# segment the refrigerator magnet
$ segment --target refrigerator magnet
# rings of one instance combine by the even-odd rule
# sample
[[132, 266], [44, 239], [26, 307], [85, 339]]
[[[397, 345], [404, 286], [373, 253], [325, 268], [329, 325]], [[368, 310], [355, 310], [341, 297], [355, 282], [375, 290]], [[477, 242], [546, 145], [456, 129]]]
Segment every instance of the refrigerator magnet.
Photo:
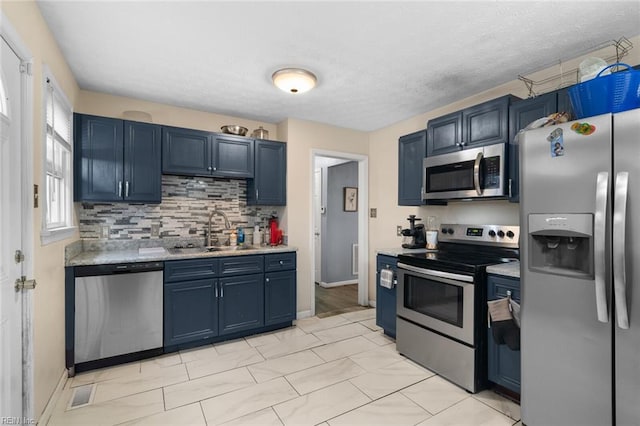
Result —
[[595, 132], [596, 128], [595, 126], [588, 123], [584, 123], [576, 122], [571, 126], [571, 130], [572, 130], [579, 134], [584, 135], [589, 135]]
[[550, 143], [550, 149], [551, 157], [556, 157], [564, 155], [564, 149], [563, 132], [561, 128], [557, 128], [551, 132], [547, 139]]

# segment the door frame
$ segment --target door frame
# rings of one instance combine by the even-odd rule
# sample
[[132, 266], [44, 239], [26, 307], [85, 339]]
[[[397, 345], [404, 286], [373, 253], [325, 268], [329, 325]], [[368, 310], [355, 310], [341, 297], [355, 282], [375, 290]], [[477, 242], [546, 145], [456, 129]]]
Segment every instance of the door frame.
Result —
[[[22, 186], [21, 203], [23, 220], [22, 221], [22, 250], [25, 257], [23, 264], [23, 274], [28, 277], [34, 277], [34, 237], [32, 191], [34, 179], [33, 174], [33, 110], [34, 106], [33, 87], [33, 70], [34, 58], [5, 14], [0, 9], [0, 35], [7, 43], [20, 59], [25, 70], [21, 75], [21, 153], [21, 180]], [[35, 419], [34, 390], [33, 326], [33, 291], [21, 291], [22, 296], [23, 378], [23, 408], [24, 418]]]
[[[348, 160], [357, 162], [358, 166], [358, 271], [358, 304], [364, 306], [369, 306], [368, 271], [368, 162], [368, 156], [364, 155], [344, 152], [319, 149], [312, 149], [309, 161], [309, 167], [315, 177], [315, 161], [316, 157], [330, 157]], [[310, 264], [314, 266], [310, 270], [310, 277], [309, 282], [311, 286], [311, 316], [315, 316], [315, 249], [314, 232], [315, 224], [313, 207], [314, 203], [313, 197], [314, 181], [313, 176], [309, 184], [310, 210], [311, 225], [309, 234], [310, 240]]]

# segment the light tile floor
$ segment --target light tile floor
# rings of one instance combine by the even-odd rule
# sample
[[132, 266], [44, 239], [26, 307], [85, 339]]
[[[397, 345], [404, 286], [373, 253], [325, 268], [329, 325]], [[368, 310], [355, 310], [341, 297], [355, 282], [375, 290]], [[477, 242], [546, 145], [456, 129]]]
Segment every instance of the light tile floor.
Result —
[[[360, 425], [520, 425], [520, 406], [490, 391], [485, 391], [472, 395], [396, 352], [394, 340], [384, 335], [375, 324], [375, 308], [320, 319], [316, 317], [298, 320], [294, 327], [224, 343], [215, 344], [115, 367], [83, 373], [67, 381], [49, 417], [42, 423], [52, 425]], [[81, 386], [94, 386], [89, 404], [69, 409], [75, 389]]]

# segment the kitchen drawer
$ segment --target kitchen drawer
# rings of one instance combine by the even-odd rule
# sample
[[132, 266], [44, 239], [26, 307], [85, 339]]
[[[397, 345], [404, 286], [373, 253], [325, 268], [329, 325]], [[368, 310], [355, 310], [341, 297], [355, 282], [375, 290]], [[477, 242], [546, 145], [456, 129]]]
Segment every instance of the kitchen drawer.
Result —
[[265, 272], [273, 272], [287, 270], [296, 270], [296, 253], [279, 253], [277, 254], [271, 254], [265, 256]]
[[214, 258], [207, 259], [196, 259], [169, 261], [165, 261], [164, 278], [164, 282], [172, 282], [198, 279], [213, 278], [218, 276], [218, 259]]
[[251, 274], [262, 273], [264, 269], [264, 256], [260, 255], [249, 255], [245, 256], [225, 257], [219, 259], [220, 276], [227, 276]]
[[507, 297], [507, 292], [510, 291], [512, 299], [520, 303], [520, 280], [517, 278], [511, 278], [495, 275], [489, 275], [488, 282], [488, 300], [493, 300]]

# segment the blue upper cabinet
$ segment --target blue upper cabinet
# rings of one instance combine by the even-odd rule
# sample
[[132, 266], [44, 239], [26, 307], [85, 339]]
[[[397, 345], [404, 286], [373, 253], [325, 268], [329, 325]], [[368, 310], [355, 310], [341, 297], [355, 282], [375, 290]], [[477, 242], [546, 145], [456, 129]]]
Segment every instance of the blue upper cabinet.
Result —
[[427, 133], [427, 156], [437, 155], [457, 151], [461, 149], [462, 133], [462, 112], [458, 111], [450, 114], [433, 119], [428, 122]]
[[515, 141], [515, 137], [519, 131], [535, 120], [547, 116], [556, 110], [556, 93], [550, 93], [534, 98], [527, 99], [513, 103], [510, 108], [509, 118], [510, 124], [509, 167], [509, 180], [508, 184], [509, 192], [509, 201], [514, 202], [519, 202], [519, 146]]
[[162, 185], [161, 170], [161, 128], [156, 125], [134, 122], [124, 121], [124, 179], [125, 183], [124, 194], [124, 201], [156, 203], [161, 202]]
[[286, 173], [287, 169], [286, 160], [286, 144], [281, 142], [262, 140], [255, 140], [255, 174], [253, 179], [249, 179], [247, 183], [247, 204], [252, 205], [286, 205]]
[[254, 140], [234, 135], [218, 134], [202, 131], [163, 126], [162, 147], [162, 173], [189, 176], [229, 177], [234, 178], [248, 178], [253, 177]]
[[75, 201], [114, 202], [122, 201], [156, 203], [161, 202], [161, 162], [160, 127], [152, 124], [132, 122], [110, 118], [79, 114], [74, 114], [75, 147], [74, 151]]
[[162, 131], [162, 173], [167, 174], [204, 176], [211, 176], [212, 171], [211, 158], [211, 150], [213, 135], [209, 132], [187, 129], [176, 128], [163, 126]]
[[508, 143], [508, 127], [509, 123], [508, 119], [509, 107], [511, 100], [516, 98], [510, 96], [505, 96], [462, 110], [463, 118], [463, 140], [461, 141], [462, 147], [473, 147], [504, 143]]
[[443, 154], [458, 151], [462, 149], [508, 142], [509, 123], [508, 118], [510, 103], [518, 98], [508, 95], [430, 120], [427, 129], [427, 156]]
[[223, 134], [216, 134], [214, 141], [211, 162], [213, 166], [213, 174], [227, 177], [246, 178], [250, 178], [254, 176], [254, 140], [238, 136]]
[[519, 145], [516, 143], [515, 138], [518, 132], [536, 120], [556, 112], [565, 112], [569, 114], [569, 120], [574, 120], [573, 112], [568, 93], [568, 89], [565, 88], [535, 97], [516, 101], [512, 103], [509, 110], [509, 201], [514, 202], [519, 202]]
[[398, 143], [399, 147], [398, 162], [398, 205], [410, 206], [423, 205], [422, 190], [423, 160], [426, 156], [426, 143], [427, 137], [425, 129], [417, 132], [400, 137]]

